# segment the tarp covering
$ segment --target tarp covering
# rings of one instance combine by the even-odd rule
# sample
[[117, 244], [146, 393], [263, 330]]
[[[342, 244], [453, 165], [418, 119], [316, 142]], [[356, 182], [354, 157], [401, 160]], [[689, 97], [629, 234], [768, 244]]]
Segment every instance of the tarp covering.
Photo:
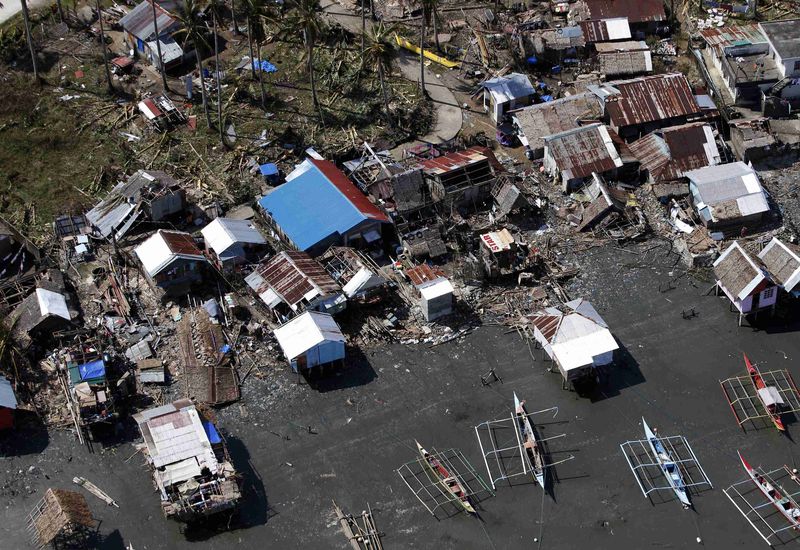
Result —
[[257, 59], [253, 61], [253, 69], [259, 69], [266, 73], [272, 73], [277, 72], [277, 67], [268, 61], [266, 60], [259, 60]]
[[277, 166], [273, 163], [268, 163], [266, 164], [260, 165], [260, 173], [264, 176], [276, 176], [279, 174], [279, 170]]
[[96, 380], [103, 380], [105, 377], [105, 366], [103, 360], [101, 359], [82, 365], [78, 365], [78, 370], [81, 380], [89, 382]]
[[209, 441], [212, 445], [215, 444], [221, 443], [222, 439], [213, 423], [207, 420], [203, 420], [203, 426]]

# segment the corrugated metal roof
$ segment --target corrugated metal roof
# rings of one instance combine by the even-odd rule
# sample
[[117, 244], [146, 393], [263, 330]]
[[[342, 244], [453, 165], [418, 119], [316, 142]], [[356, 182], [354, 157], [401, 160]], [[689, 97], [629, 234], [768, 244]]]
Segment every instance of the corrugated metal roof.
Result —
[[679, 72], [671, 74], [648, 76], [635, 79], [605, 83], [598, 86], [590, 86], [589, 89], [605, 100], [605, 106], [613, 126], [621, 127], [665, 120], [699, 113], [700, 109], [685, 76]]
[[593, 124], [544, 138], [546, 154], [552, 157], [560, 172], [564, 173], [568, 179], [585, 177], [595, 173], [602, 173], [622, 166], [622, 162], [617, 151], [605, 126], [601, 124]]
[[720, 163], [721, 158], [713, 134], [711, 127], [702, 123], [693, 123], [669, 128], [652, 133], [630, 144], [629, 148], [636, 158], [641, 162], [642, 168], [647, 169], [654, 182], [661, 182], [674, 180], [683, 176], [684, 172]]
[[194, 406], [190, 404], [176, 410], [172, 406], [172, 411], [155, 416], [137, 418], [150, 458], [155, 468], [160, 468], [170, 464], [174, 464], [189, 458], [196, 458], [200, 468], [208, 468], [211, 472], [216, 472], [218, 464], [199, 416]]
[[308, 311], [274, 330], [274, 334], [287, 359], [291, 361], [311, 349], [325, 342], [345, 342], [345, 338], [336, 322], [330, 314]]
[[476, 147], [472, 147], [461, 151], [450, 152], [435, 158], [423, 160], [419, 163], [425, 174], [434, 175], [447, 173], [475, 163], [489, 160], [485, 148]]
[[579, 24], [583, 31], [584, 38], [586, 43], [604, 42], [611, 40], [623, 40], [632, 38], [627, 17], [620, 17], [601, 20], [593, 20], [581, 21]]
[[528, 97], [536, 92], [527, 75], [516, 73], [512, 73], [504, 76], [496, 77], [485, 81], [480, 85], [487, 89], [495, 99], [496, 103], [502, 103], [521, 98]]
[[[151, 0], [145, 0], [136, 6], [127, 14], [118, 21], [122, 28], [140, 40], [147, 41], [155, 37], [155, 27], [153, 23], [153, 5]], [[175, 31], [179, 24], [175, 17], [156, 3], [157, 23], [159, 34], [160, 36], [168, 35]]]
[[529, 106], [513, 113], [513, 117], [519, 131], [527, 140], [530, 148], [535, 150], [543, 147], [545, 137], [560, 133], [580, 126], [580, 120], [597, 119], [601, 116], [601, 104], [594, 94], [584, 93], [578, 95], [570, 96], [552, 101]]
[[272, 218], [298, 249], [307, 250], [334, 235], [347, 233], [363, 222], [371, 220], [390, 224], [389, 218], [367, 199], [355, 185], [331, 162], [310, 159], [310, 167], [301, 174], [282, 185], [268, 195], [259, 200], [259, 204]]
[[264, 263], [258, 265], [254, 273], [246, 278], [249, 286], [260, 295], [271, 289], [279, 298], [293, 309], [304, 300], [310, 301], [317, 297], [335, 293], [341, 290], [339, 286], [330, 276], [320, 263], [313, 259], [307, 253], [295, 251], [283, 251]]
[[767, 40], [760, 28], [758, 24], [746, 24], [744, 25], [735, 25], [720, 27], [712, 27], [700, 30], [700, 34], [708, 45], [712, 47], [718, 46], [724, 48], [735, 46], [740, 46], [760, 44], [767, 44]]
[[[162, 33], [162, 37], [159, 40], [160, 44], [161, 56], [164, 64], [168, 65], [172, 62], [181, 58], [184, 53], [182, 47], [171, 37], [164, 37]], [[155, 40], [147, 42], [151, 52], [157, 56], [158, 48]], [[159, 33], [161, 30], [159, 27]]]
[[63, 294], [42, 288], [37, 288], [35, 292], [40, 311], [42, 317], [53, 315], [60, 317], [67, 320], [71, 320], [71, 315], [68, 308], [65, 297]]
[[651, 22], [665, 21], [666, 19], [663, 0], [584, 0], [589, 14], [589, 19], [595, 20], [626, 17], [630, 23]]
[[435, 268], [427, 264], [421, 264], [405, 270], [405, 274], [414, 286], [419, 286], [427, 282], [435, 280], [445, 276], [445, 274], [441, 269]]
[[216, 218], [201, 230], [201, 232], [208, 246], [219, 256], [221, 256], [232, 247], [243, 244], [265, 244], [266, 242], [264, 238], [255, 226], [250, 222], [246, 220], [238, 220], [226, 218]]

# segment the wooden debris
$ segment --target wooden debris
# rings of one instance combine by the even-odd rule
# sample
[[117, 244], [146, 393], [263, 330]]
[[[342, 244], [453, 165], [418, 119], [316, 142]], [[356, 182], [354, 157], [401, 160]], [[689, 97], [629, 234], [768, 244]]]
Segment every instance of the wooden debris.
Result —
[[74, 477], [73, 480], [74, 483], [81, 486], [95, 496], [104, 501], [107, 505], [119, 508], [118, 504], [107, 494], [89, 481], [82, 477]]

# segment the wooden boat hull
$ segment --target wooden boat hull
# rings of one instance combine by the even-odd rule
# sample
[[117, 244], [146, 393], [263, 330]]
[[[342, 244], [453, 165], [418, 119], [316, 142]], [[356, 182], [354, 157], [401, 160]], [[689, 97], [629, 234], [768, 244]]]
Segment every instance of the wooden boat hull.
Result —
[[[784, 490], [780, 487], [773, 488], [775, 495], [770, 495], [768, 490], [762, 484], [758, 479], [758, 475], [754, 468], [751, 467], [742, 456], [741, 453], [737, 453], [744, 468], [750, 478], [762, 493], [785, 518], [791, 523], [794, 528], [800, 528], [800, 517], [793, 517], [789, 511], [783, 507], [775, 496], [782, 496], [777, 489]], [[791, 509], [798, 509], [795, 505]]]
[[[475, 514], [476, 512], [474, 508], [469, 501], [466, 492], [459, 481], [445, 469], [438, 460], [429, 453], [417, 442], [415, 442], [424, 463], [440, 485], [453, 497], [455, 502], [460, 505], [463, 509], [469, 513]], [[448, 480], [452, 481], [449, 484]]]
[[771, 411], [758, 390], [763, 389], [767, 387], [760, 374], [756, 368], [752, 365], [747, 356], [743, 354], [744, 359], [747, 370], [756, 390], [756, 395], [775, 426], [781, 433], [787, 431], [782, 421], [780, 413], [777, 410], [776, 405]]
[[544, 458], [535, 433], [528, 417], [524, 405], [514, 393], [515, 411], [522, 440], [524, 452], [529, 453], [530, 462], [532, 469], [533, 476], [542, 489], [545, 489], [545, 475]]

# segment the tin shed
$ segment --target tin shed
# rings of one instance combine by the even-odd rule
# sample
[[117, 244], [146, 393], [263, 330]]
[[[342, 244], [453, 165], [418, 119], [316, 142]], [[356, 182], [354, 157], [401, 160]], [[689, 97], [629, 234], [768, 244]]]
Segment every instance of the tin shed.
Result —
[[345, 339], [338, 325], [330, 314], [311, 311], [306, 312], [274, 330], [274, 334], [292, 368], [296, 372], [309, 369], [338, 361], [342, 361], [345, 357]]

